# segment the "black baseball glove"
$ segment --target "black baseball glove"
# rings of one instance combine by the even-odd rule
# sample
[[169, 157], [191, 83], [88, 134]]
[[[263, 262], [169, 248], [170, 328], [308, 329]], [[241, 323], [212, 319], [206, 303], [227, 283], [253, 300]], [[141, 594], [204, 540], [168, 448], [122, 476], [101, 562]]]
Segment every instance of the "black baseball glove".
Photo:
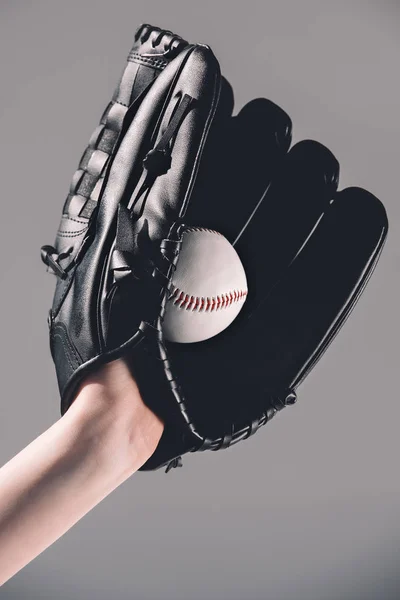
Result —
[[[302, 141], [291, 148], [291, 121], [284, 111], [264, 98], [250, 102], [233, 118], [233, 93], [227, 81], [220, 77], [218, 64], [209, 47], [189, 44], [170, 33], [146, 25], [139, 29], [128, 67], [73, 180], [54, 248], [47, 246], [42, 249], [43, 259], [59, 279], [49, 319], [51, 347], [65, 413], [83, 376], [98, 365], [123, 355], [128, 359], [145, 402], [165, 421], [165, 430], [157, 450], [142, 469], [179, 466], [181, 455], [190, 451], [225, 448], [252, 435], [281, 409], [296, 401], [296, 391], [345, 321], [368, 281], [384, 243], [388, 228], [385, 210], [377, 198], [358, 187], [338, 192], [339, 164], [329, 150], [315, 141]], [[243, 308], [233, 323], [222, 333], [206, 341], [185, 345], [164, 340], [162, 324], [174, 270], [179, 260], [184, 224], [214, 229], [224, 234], [236, 249], [246, 270], [249, 293]]]

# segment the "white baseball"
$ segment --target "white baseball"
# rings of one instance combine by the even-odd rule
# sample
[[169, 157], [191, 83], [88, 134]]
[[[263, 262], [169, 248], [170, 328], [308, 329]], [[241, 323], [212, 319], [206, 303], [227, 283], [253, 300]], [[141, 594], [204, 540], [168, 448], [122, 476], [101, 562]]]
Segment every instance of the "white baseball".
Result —
[[175, 342], [186, 343], [203, 341], [216, 335], [229, 326], [239, 313], [245, 301], [248, 292], [245, 272], [237, 252], [224, 236], [218, 232], [198, 227], [186, 227], [183, 233], [181, 249], [169, 294], [163, 324], [163, 332], [166, 339]]

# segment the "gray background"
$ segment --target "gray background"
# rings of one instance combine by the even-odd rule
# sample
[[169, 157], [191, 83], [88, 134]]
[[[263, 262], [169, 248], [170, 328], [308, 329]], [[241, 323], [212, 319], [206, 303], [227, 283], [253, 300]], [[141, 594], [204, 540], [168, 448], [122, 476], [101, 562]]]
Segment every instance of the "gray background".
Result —
[[58, 394], [48, 348], [46, 317], [55, 284], [39, 260], [39, 247], [52, 240], [71, 175], [113, 90], [138, 25], [144, 21], [177, 31], [189, 40], [210, 43], [236, 90], [237, 108], [256, 95], [266, 96], [283, 107], [293, 119], [295, 140], [312, 137], [327, 145], [342, 163], [341, 187], [360, 184], [384, 200], [392, 227], [382, 259], [361, 301], [335, 343], [300, 390], [300, 401], [252, 439], [225, 452], [189, 456], [184, 467], [166, 476], [161, 472], [135, 475], [0, 590], [1, 599], [118, 600], [126, 599], [217, 600], [394, 600], [400, 597], [400, 567], [399, 396], [399, 199], [400, 6], [395, 2], [230, 1], [42, 1], [0, 0], [0, 34], [1, 304], [0, 319], [1, 343], [0, 461], [2, 465], [59, 417]]

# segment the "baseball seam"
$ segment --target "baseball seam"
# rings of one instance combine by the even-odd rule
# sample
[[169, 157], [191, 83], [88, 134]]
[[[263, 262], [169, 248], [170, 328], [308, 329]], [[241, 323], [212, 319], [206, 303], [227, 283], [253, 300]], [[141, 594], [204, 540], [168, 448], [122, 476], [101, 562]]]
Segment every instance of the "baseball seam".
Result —
[[223, 309], [228, 308], [233, 304], [239, 302], [244, 302], [248, 292], [247, 290], [233, 290], [215, 297], [200, 297], [187, 294], [178, 287], [172, 286], [171, 292], [168, 298], [168, 301], [172, 301], [177, 308], [197, 312], [211, 312]]
[[220, 236], [223, 236], [223, 234], [222, 234], [218, 231], [208, 228], [193, 226], [185, 226], [184, 230], [184, 234], [186, 232], [206, 232], [216, 234]]

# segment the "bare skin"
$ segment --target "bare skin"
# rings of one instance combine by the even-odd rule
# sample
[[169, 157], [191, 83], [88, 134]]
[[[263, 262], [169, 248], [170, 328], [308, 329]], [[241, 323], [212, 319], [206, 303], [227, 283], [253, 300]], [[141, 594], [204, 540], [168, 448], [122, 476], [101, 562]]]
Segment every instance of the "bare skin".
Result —
[[72, 405], [66, 414], [0, 469], [0, 586], [59, 538], [104, 498], [140, 468], [154, 452], [162, 434], [163, 424], [144, 404], [134, 380], [125, 362], [121, 359], [106, 365], [85, 381]]

